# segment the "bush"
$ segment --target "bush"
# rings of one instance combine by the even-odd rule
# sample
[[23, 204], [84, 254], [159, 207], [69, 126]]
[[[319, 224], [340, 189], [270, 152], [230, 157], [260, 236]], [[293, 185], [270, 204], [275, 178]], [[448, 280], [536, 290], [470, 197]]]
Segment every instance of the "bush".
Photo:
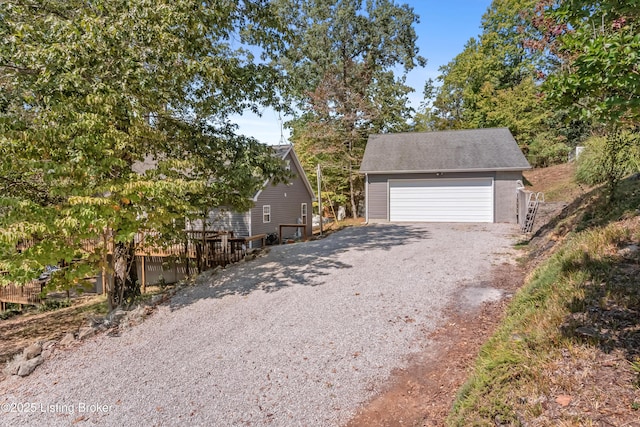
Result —
[[571, 149], [568, 145], [549, 134], [543, 134], [536, 136], [529, 146], [528, 159], [532, 166], [537, 167], [546, 167], [558, 164], [565, 163], [568, 159], [568, 155]]
[[640, 139], [638, 134], [627, 131], [615, 131], [606, 136], [595, 136], [588, 139], [585, 143], [585, 149], [577, 161], [578, 165], [576, 176], [577, 181], [589, 185], [607, 183], [612, 196], [619, 181], [625, 177], [640, 170]]
[[38, 311], [43, 312], [49, 311], [53, 311], [59, 309], [69, 307], [71, 306], [71, 302], [68, 298], [63, 300], [45, 300], [42, 304], [38, 306]]

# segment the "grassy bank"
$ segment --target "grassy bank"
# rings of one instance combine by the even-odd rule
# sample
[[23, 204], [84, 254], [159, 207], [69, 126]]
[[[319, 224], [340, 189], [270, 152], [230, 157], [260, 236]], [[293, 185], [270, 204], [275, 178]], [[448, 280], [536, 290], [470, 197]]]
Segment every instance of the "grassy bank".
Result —
[[568, 207], [563, 218], [555, 222], [531, 249], [537, 266], [529, 275], [524, 286], [513, 299], [503, 324], [482, 350], [473, 374], [462, 389], [447, 421], [449, 425], [461, 426], [476, 425], [625, 425], [640, 421], [640, 394], [638, 389], [640, 366], [640, 251], [636, 248], [640, 241], [640, 181], [629, 180], [622, 183], [619, 201], [611, 205], [606, 205], [606, 198], [597, 190]]

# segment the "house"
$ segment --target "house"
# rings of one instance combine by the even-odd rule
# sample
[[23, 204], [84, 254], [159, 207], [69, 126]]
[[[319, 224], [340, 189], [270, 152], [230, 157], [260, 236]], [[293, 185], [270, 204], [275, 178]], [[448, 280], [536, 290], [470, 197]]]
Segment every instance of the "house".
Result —
[[[290, 225], [282, 229], [284, 239], [312, 235], [312, 204], [315, 199], [314, 193], [291, 144], [272, 146], [274, 155], [284, 161], [285, 165], [293, 174], [293, 178], [287, 183], [272, 184], [267, 180], [259, 191], [252, 198], [254, 205], [248, 212], [240, 212], [219, 207], [211, 211], [205, 225], [205, 229], [212, 234], [216, 232], [233, 232], [233, 238], [223, 235], [211, 242], [217, 250], [224, 252], [226, 261], [233, 262], [244, 257], [245, 249], [262, 245], [262, 238], [251, 239], [251, 237], [259, 237], [273, 233], [279, 234], [281, 224]], [[182, 253], [185, 249], [179, 245], [166, 252], [160, 248], [150, 253], [138, 255], [137, 272], [143, 286], [160, 283], [173, 283], [182, 279], [195, 268], [197, 253], [194, 247], [190, 246], [188, 257], [190, 262], [170, 260], [171, 256]], [[196, 231], [195, 235], [201, 234], [196, 232], [202, 231], [202, 220], [186, 222], [186, 231]], [[147, 159], [144, 163], [136, 164], [134, 170], [140, 173], [155, 166], [153, 159]], [[95, 288], [100, 292], [100, 277]]]
[[[307, 236], [312, 236], [312, 202], [316, 199], [310, 183], [306, 176], [291, 144], [271, 146], [276, 156], [284, 161], [287, 168], [295, 175], [289, 183], [282, 183], [274, 185], [267, 181], [261, 190], [256, 193], [252, 200], [254, 205], [248, 212], [238, 212], [221, 208], [212, 211], [207, 222], [206, 228], [221, 231], [233, 231], [234, 236], [245, 237], [264, 234], [279, 233], [281, 224], [292, 226], [282, 228], [283, 237], [288, 238], [303, 235], [305, 231]], [[293, 225], [305, 225], [304, 230]], [[201, 225], [193, 227], [201, 229]], [[251, 242], [252, 246], [259, 242]]]
[[522, 179], [522, 171], [531, 168], [508, 128], [482, 129], [416, 133], [376, 134], [369, 137], [360, 170], [365, 176], [365, 194], [366, 220], [373, 222], [500, 222], [513, 223], [517, 222], [517, 181]]

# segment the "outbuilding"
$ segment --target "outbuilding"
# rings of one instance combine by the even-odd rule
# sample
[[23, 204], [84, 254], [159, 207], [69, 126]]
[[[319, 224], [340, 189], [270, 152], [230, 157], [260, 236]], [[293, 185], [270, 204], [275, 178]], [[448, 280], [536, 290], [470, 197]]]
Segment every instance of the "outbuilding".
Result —
[[415, 133], [374, 134], [369, 136], [360, 170], [365, 176], [365, 194], [366, 220], [372, 222], [500, 222], [515, 223], [517, 219], [517, 181], [522, 180], [522, 171], [531, 168], [508, 128], [481, 129]]

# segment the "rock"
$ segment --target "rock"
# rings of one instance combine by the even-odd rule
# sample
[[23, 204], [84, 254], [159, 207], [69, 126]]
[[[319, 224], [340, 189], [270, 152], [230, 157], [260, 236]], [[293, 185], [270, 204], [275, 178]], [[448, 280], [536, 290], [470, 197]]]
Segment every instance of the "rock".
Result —
[[593, 328], [586, 326], [582, 326], [575, 329], [575, 333], [578, 335], [583, 336], [594, 338], [596, 338], [600, 337], [600, 335], [598, 331]]
[[127, 313], [126, 320], [129, 325], [133, 325], [141, 323], [145, 316], [146, 312], [145, 308], [141, 306], [139, 306]]
[[12, 361], [8, 362], [4, 370], [2, 371], [7, 375], [17, 375], [19, 371], [21, 362], [24, 362], [24, 356], [21, 354], [17, 354]]
[[36, 356], [35, 358], [25, 361], [21, 363], [18, 370], [17, 375], [24, 377], [32, 373], [35, 369], [38, 366], [44, 362], [43, 356]]
[[152, 305], [156, 305], [162, 302], [164, 295], [160, 294], [156, 294], [158, 295], [153, 295], [151, 299], [151, 303]]
[[108, 326], [113, 326], [119, 324], [121, 320], [125, 317], [127, 313], [123, 310], [121, 308], [117, 308], [113, 310], [107, 315], [106, 320], [108, 324]]
[[83, 327], [79, 329], [78, 334], [78, 340], [83, 340], [87, 338], [91, 337], [95, 335], [96, 331], [93, 327]]
[[42, 351], [41, 355], [45, 360], [50, 358], [54, 354], [57, 342], [52, 340], [45, 342], [42, 346]]
[[626, 258], [634, 257], [640, 250], [640, 246], [636, 244], [631, 244], [622, 249], [618, 251], [618, 254], [623, 257]]
[[55, 340], [49, 340], [51, 341], [46, 341], [42, 346], [42, 350], [44, 351], [53, 349], [57, 343]]
[[23, 354], [25, 360], [29, 360], [34, 358], [42, 353], [42, 345], [39, 343], [35, 343], [24, 349]]
[[97, 328], [103, 325], [108, 322], [107, 321], [106, 318], [100, 317], [90, 317], [89, 322], [91, 327], [96, 328]]
[[61, 347], [62, 346], [66, 346], [70, 345], [75, 342], [75, 335], [72, 333], [67, 333], [62, 339], [60, 342]]
[[515, 333], [511, 335], [511, 341], [517, 342], [521, 342], [525, 340], [524, 336], [520, 335], [522, 334]]

